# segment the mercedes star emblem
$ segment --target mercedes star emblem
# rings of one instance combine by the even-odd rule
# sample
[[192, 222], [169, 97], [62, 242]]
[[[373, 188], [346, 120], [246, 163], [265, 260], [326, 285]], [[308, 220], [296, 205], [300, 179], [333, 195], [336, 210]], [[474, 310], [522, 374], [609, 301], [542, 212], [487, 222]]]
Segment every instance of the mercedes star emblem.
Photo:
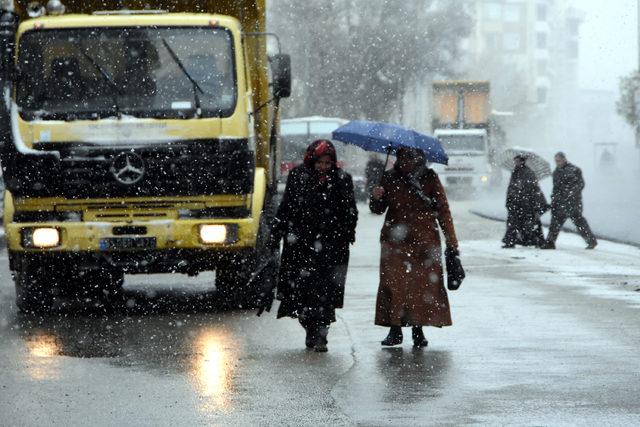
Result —
[[133, 152], [125, 152], [119, 154], [113, 159], [110, 170], [115, 179], [120, 183], [126, 185], [132, 185], [137, 183], [145, 176], [145, 164], [143, 158], [139, 155]]

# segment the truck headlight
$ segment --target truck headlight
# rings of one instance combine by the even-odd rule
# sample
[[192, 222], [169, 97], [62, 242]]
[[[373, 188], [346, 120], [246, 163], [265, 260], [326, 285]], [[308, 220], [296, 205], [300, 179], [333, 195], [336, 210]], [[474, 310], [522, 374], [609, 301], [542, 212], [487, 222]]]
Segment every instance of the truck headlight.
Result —
[[483, 183], [487, 183], [489, 181], [489, 177], [485, 175], [484, 175], [480, 177], [480, 181]]
[[227, 242], [227, 226], [223, 225], [201, 225], [199, 230], [200, 234], [200, 239], [203, 243], [208, 244], [221, 244]]
[[57, 228], [49, 227], [43, 227], [41, 228], [23, 229], [22, 242], [24, 248], [54, 248], [59, 246], [61, 241], [60, 236], [60, 232]]

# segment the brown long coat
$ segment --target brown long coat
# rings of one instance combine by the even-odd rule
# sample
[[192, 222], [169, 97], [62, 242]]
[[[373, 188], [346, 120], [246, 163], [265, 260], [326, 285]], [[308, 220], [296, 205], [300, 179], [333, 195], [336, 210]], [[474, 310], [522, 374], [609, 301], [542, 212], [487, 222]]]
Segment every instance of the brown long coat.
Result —
[[385, 191], [385, 196], [380, 200], [370, 200], [370, 208], [373, 213], [380, 214], [387, 212], [381, 235], [382, 250], [380, 272], [380, 282], [377, 299], [375, 324], [382, 326], [448, 326], [452, 324], [449, 304], [444, 282], [442, 262], [442, 251], [438, 224], [443, 232], [448, 248], [457, 248], [458, 244], [448, 203], [444, 189], [436, 173], [428, 168], [419, 179], [423, 192], [435, 201], [435, 209], [429, 209], [401, 174], [396, 170], [386, 171], [381, 184]]

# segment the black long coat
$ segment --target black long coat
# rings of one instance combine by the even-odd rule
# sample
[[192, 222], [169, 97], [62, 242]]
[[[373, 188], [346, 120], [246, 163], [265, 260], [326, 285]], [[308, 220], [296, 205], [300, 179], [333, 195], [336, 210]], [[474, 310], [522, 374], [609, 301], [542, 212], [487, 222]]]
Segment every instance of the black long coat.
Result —
[[582, 214], [583, 208], [582, 192], [585, 186], [585, 183], [580, 168], [570, 163], [567, 163], [563, 166], [556, 168], [553, 174], [553, 190], [551, 198], [552, 213], [564, 216], [574, 216]]
[[284, 241], [278, 285], [277, 298], [282, 301], [277, 317], [291, 316], [296, 318], [304, 307], [326, 307], [341, 308], [343, 304], [347, 265], [349, 260], [349, 245], [355, 241], [355, 231], [358, 213], [354, 195], [353, 183], [350, 175], [337, 167], [330, 173], [326, 182], [321, 182], [315, 170], [303, 164], [293, 169], [289, 174], [284, 195], [278, 211], [274, 225], [274, 235], [278, 238], [283, 237]]
[[507, 245], [512, 246], [516, 244], [521, 244], [527, 246], [539, 246], [543, 243], [544, 239], [540, 217], [548, 208], [546, 199], [540, 187], [535, 172], [525, 165], [515, 167], [513, 171], [507, 192], [506, 206], [508, 211], [507, 228], [503, 241]]
[[539, 185], [538, 180], [533, 170], [525, 165], [514, 168], [507, 192], [506, 207], [511, 212], [517, 212], [525, 214], [536, 214], [541, 215], [547, 208], [547, 201]]

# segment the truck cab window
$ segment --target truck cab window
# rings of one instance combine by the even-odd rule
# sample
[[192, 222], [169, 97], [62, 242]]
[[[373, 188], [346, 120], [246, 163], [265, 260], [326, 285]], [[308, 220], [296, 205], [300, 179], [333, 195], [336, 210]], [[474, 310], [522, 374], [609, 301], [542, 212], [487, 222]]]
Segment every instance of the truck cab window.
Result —
[[163, 39], [169, 42], [191, 76], [198, 82], [204, 93], [200, 94], [203, 117], [229, 117], [235, 110], [237, 94], [232, 37], [227, 30], [219, 28], [180, 27], [168, 28], [108, 28], [43, 30], [24, 33], [20, 43], [20, 61], [23, 77], [17, 89], [17, 101], [26, 120], [41, 119], [67, 120], [75, 118], [82, 119], [113, 116], [115, 102], [121, 113], [139, 118], [191, 118], [195, 107], [192, 84], [185, 76], [163, 45]]

